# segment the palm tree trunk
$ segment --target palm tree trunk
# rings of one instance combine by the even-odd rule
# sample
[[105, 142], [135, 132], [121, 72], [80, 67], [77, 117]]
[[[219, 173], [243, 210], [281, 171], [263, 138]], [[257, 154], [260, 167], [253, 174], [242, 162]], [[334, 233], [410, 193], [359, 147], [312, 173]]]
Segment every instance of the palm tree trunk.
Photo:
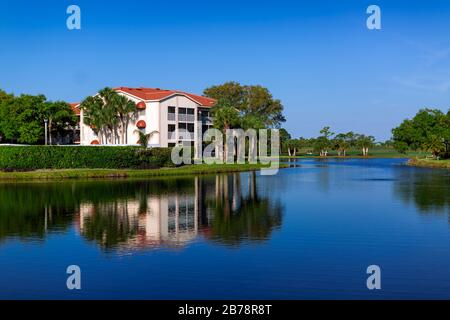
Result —
[[128, 144], [128, 129], [129, 121], [128, 118], [125, 122], [125, 129], [124, 127], [125, 135], [125, 144]]
[[125, 132], [126, 128], [125, 125], [125, 121], [122, 120], [121, 123], [121, 144], [125, 144]]
[[224, 157], [223, 157], [225, 165], [228, 161], [228, 150], [227, 139], [226, 132], [228, 128], [229, 127], [225, 125], [224, 128], [224, 134], [225, 132], [224, 137], [225, 141], [224, 146]]
[[48, 125], [48, 133], [49, 141], [49, 145], [52, 145], [52, 120], [53, 119], [49, 118]]

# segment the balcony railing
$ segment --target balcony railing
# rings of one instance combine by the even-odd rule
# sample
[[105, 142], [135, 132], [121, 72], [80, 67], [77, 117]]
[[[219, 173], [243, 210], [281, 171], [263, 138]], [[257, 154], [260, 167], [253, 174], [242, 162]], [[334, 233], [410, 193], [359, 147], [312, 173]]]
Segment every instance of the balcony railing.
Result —
[[186, 114], [179, 114], [178, 117], [178, 121], [187, 122], [193, 122], [195, 121], [195, 117], [194, 115]]
[[168, 140], [176, 140], [176, 132], [168, 132]]
[[194, 133], [192, 132], [185, 132], [181, 134], [179, 134], [179, 140], [185, 141], [187, 140], [189, 141], [194, 140]]
[[170, 121], [174, 121], [176, 120], [176, 116], [175, 113], [168, 113], [168, 120]]

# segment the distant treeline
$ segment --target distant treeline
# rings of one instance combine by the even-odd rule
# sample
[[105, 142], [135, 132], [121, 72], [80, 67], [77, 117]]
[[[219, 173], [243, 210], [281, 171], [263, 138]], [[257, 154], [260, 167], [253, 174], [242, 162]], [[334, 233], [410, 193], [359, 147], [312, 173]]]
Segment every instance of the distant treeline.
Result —
[[[361, 154], [364, 156], [369, 156], [369, 150], [375, 146], [375, 137], [351, 132], [335, 134], [336, 133], [331, 132], [330, 127], [325, 127], [320, 131], [320, 135], [316, 138], [303, 138], [293, 139], [289, 133], [284, 129], [280, 130], [281, 143], [282, 147], [282, 152], [291, 156], [298, 156], [300, 151], [310, 154], [316, 153], [321, 156], [325, 157], [329, 155], [330, 151], [336, 151], [339, 156], [346, 156], [349, 150], [354, 149], [361, 150]], [[391, 146], [389, 141], [382, 144], [386, 146]]]
[[335, 151], [339, 156], [346, 156], [349, 150], [360, 150], [363, 156], [369, 156], [369, 150], [376, 147], [395, 150], [401, 153], [404, 153], [412, 151], [430, 153], [436, 158], [449, 158], [450, 128], [450, 110], [446, 113], [436, 109], [422, 109], [417, 113], [413, 119], [408, 119], [404, 121], [397, 127], [392, 130], [392, 139], [384, 142], [376, 142], [373, 136], [351, 132], [334, 134], [329, 127], [324, 127], [317, 138], [301, 138], [295, 139], [284, 129], [280, 129], [280, 134], [283, 153], [292, 156], [299, 155], [300, 151], [304, 153], [315, 154], [326, 157], [331, 151]]

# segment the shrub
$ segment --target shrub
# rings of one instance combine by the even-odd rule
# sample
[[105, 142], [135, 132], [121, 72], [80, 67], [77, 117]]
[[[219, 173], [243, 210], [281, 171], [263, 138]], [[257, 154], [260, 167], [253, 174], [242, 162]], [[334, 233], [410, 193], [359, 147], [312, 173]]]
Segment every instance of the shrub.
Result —
[[167, 148], [159, 148], [145, 149], [138, 147], [75, 146], [0, 146], [0, 170], [24, 170], [47, 169], [102, 168], [108, 169], [141, 168], [156, 168], [173, 166], [171, 159], [171, 149]]

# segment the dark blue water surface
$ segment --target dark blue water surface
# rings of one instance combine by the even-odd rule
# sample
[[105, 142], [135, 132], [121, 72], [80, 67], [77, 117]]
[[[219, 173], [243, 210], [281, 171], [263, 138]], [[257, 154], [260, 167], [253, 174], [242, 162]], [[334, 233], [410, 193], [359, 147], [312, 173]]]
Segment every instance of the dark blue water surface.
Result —
[[[450, 298], [450, 171], [406, 167], [403, 159], [371, 159], [367, 160], [300, 160], [292, 163], [294, 167], [281, 170], [277, 176], [264, 176], [252, 173], [131, 181], [74, 181], [54, 183], [0, 183], [0, 298], [70, 298], [206, 299], [219, 298], [235, 299], [366, 298]], [[80, 265], [82, 276], [82, 290], [70, 292], [66, 286], [66, 268], [70, 265]], [[374, 264], [380, 266], [382, 274], [382, 290], [370, 292], [366, 286], [366, 268]]]

